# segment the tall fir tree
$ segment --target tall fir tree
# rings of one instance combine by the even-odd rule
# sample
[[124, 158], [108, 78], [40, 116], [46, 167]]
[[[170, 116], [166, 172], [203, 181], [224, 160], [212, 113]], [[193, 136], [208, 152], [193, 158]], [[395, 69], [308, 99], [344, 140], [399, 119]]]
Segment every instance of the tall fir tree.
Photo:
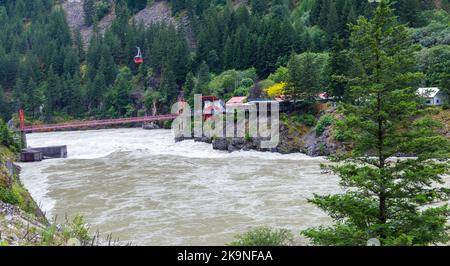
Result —
[[288, 76], [288, 85], [286, 91], [293, 100], [305, 99], [309, 102], [313, 102], [319, 91], [320, 87], [320, 73], [315, 60], [313, 53], [308, 52], [301, 55], [292, 55], [290, 60], [288, 64], [289, 75]]
[[[422, 76], [414, 71], [416, 45], [412, 45], [411, 39], [406, 28], [398, 23], [389, 4], [382, 0], [375, 12], [373, 19], [360, 18], [352, 30], [351, 40], [352, 46], [352, 57], [359, 62], [365, 74], [352, 77], [354, 82], [350, 92], [354, 102], [342, 105], [344, 117], [337, 126], [342, 138], [352, 143], [353, 150], [350, 154], [332, 157], [337, 164], [326, 166], [327, 170], [340, 176], [344, 193], [326, 196], [316, 195], [310, 201], [328, 213], [335, 222], [333, 226], [308, 229], [302, 233], [310, 238], [313, 244], [322, 245], [366, 245], [369, 239], [376, 238], [385, 246], [394, 245], [430, 245], [440, 243], [446, 243], [450, 240], [447, 223], [450, 215], [450, 208], [441, 202], [449, 201], [450, 191], [449, 187], [440, 187], [443, 183], [443, 175], [449, 174], [450, 164], [448, 160], [450, 144], [447, 138], [435, 135], [436, 123], [425, 117], [418, 120], [418, 116], [422, 110], [413, 82]], [[394, 157], [400, 153], [414, 154], [416, 159], [398, 159]]]

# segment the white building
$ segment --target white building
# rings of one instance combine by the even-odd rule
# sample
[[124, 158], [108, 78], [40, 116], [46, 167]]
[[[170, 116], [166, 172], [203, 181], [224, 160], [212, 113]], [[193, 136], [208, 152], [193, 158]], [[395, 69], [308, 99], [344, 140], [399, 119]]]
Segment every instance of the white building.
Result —
[[428, 88], [419, 88], [417, 92], [417, 94], [425, 98], [426, 98], [426, 105], [431, 106], [440, 106], [446, 103], [447, 103], [448, 98], [446, 94], [442, 92], [439, 88], [435, 87], [432, 87]]

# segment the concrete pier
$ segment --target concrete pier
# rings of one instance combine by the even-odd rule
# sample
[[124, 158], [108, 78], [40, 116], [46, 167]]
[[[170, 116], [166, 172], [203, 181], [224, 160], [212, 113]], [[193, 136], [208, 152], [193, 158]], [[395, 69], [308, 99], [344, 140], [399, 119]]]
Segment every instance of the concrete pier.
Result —
[[25, 149], [24, 151], [23, 149], [20, 155], [20, 161], [23, 162], [36, 162], [44, 160], [42, 152], [34, 150], [29, 149]]
[[67, 158], [67, 146], [62, 146], [40, 147], [34, 148], [30, 148], [22, 150], [20, 157], [21, 162], [34, 162], [41, 161], [45, 159], [66, 158]]
[[67, 146], [65, 145], [61, 146], [57, 146], [45, 147], [32, 148], [32, 150], [38, 151], [42, 153], [44, 157], [44, 159], [53, 158], [67, 158]]

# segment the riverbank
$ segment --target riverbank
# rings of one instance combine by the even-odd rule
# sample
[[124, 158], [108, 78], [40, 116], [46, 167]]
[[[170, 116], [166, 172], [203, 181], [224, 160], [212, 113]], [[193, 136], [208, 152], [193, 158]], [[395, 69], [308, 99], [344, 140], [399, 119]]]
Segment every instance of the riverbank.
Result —
[[31, 245], [42, 241], [40, 232], [49, 224], [44, 214], [31, 196], [27, 189], [23, 185], [19, 177], [21, 168], [14, 164], [15, 158], [15, 154], [5, 147], [0, 145], [0, 245]]
[[[214, 150], [233, 152], [238, 151], [250, 151], [271, 152], [285, 154], [301, 153], [313, 157], [320, 157], [341, 154], [345, 154], [351, 152], [351, 146], [345, 144], [339, 137], [339, 132], [336, 128], [336, 124], [342, 117], [335, 108], [325, 106], [316, 116], [308, 115], [282, 115], [280, 120], [279, 143], [277, 147], [272, 149], [267, 149], [261, 148], [261, 142], [269, 140], [264, 138], [253, 138], [249, 137], [241, 138], [212, 137], [190, 138], [177, 138], [174, 140], [178, 142], [193, 138], [196, 142], [202, 142], [210, 144]], [[438, 133], [450, 140], [450, 110], [438, 108], [429, 108], [428, 113], [434, 120], [442, 125]], [[414, 154], [397, 154], [396, 157], [414, 157]], [[305, 121], [305, 117], [309, 117], [309, 121]], [[316, 122], [312, 122], [314, 118]]]
[[176, 138], [175, 141], [178, 142], [193, 138], [197, 142], [202, 142], [210, 144], [214, 150], [233, 152], [238, 151], [251, 151], [268, 152], [284, 154], [290, 154], [301, 153], [313, 157], [320, 157], [333, 155], [346, 152], [345, 147], [342, 142], [337, 140], [333, 131], [334, 127], [334, 122], [337, 121], [340, 117], [336, 109], [324, 104], [317, 107], [318, 111], [317, 115], [303, 114], [282, 114], [280, 118], [279, 143], [276, 148], [268, 149], [261, 147], [261, 142], [270, 140], [268, 138], [252, 137], [233, 137], [235, 138], [224, 137]]
[[64, 224], [51, 223], [23, 184], [20, 178], [21, 168], [15, 164], [16, 155], [4, 146], [0, 145], [0, 246], [38, 246], [49, 245], [53, 246], [70, 245], [93, 245], [99, 241], [98, 238], [91, 236], [85, 222], [83, 217], [77, 216], [72, 220], [66, 220]]

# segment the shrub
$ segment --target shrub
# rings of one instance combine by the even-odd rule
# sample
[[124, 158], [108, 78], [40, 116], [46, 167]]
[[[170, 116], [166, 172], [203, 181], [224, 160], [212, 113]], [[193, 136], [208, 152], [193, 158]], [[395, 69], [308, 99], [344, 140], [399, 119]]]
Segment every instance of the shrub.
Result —
[[52, 245], [55, 240], [55, 236], [56, 236], [57, 229], [55, 225], [53, 225], [46, 227], [42, 232], [42, 240], [44, 244], [48, 245]]
[[10, 190], [3, 187], [0, 187], [0, 201], [13, 205], [16, 205], [20, 203], [20, 198], [16, 197], [18, 196]]
[[448, 104], [444, 104], [442, 107], [443, 110], [449, 110], [450, 109], [450, 105]]
[[241, 82], [241, 86], [245, 88], [251, 88], [249, 87], [253, 86], [254, 83], [252, 79], [250, 78], [244, 78]]
[[111, 7], [109, 3], [105, 1], [100, 1], [96, 3], [96, 12], [97, 20], [99, 21], [104, 17], [110, 12]]
[[292, 233], [288, 230], [284, 229], [273, 229], [266, 227], [260, 227], [252, 230], [243, 234], [236, 236], [236, 240], [229, 245], [234, 246], [286, 246], [292, 243], [293, 239]]
[[338, 129], [337, 129], [333, 131], [333, 136], [336, 141], [338, 141], [342, 142], [346, 140], [346, 136], [344, 132], [342, 130]]
[[13, 135], [6, 125], [0, 118], [0, 145], [4, 145], [5, 146], [13, 151], [17, 151], [20, 150], [20, 145], [15, 139]]
[[273, 85], [266, 89], [266, 92], [269, 97], [275, 97], [280, 96], [285, 94], [286, 83], [282, 82], [283, 83], [277, 83]]
[[310, 127], [312, 127], [316, 125], [317, 121], [315, 117], [316, 116], [314, 116], [310, 114], [305, 114], [295, 117], [295, 121], [303, 125]]
[[269, 75], [268, 79], [274, 81], [272, 82], [278, 83], [287, 82], [288, 80], [288, 68], [286, 67], [279, 67], [276, 71], [276, 72]]
[[55, 223], [48, 226], [41, 233], [43, 241], [43, 244], [52, 246], [65, 245], [71, 239], [75, 239], [79, 240], [81, 245], [84, 246], [90, 245], [90, 243], [93, 239], [90, 233], [90, 230], [83, 216], [77, 215], [74, 219], [70, 221], [66, 218], [65, 222], [62, 224], [57, 224]]
[[333, 122], [333, 116], [329, 114], [325, 114], [327, 115], [322, 116], [319, 120], [315, 130], [317, 136], [321, 136], [328, 126], [330, 126]]
[[233, 96], [248, 96], [249, 94], [249, 88], [242, 87], [238, 87], [240, 88], [235, 89], [233, 93]]

